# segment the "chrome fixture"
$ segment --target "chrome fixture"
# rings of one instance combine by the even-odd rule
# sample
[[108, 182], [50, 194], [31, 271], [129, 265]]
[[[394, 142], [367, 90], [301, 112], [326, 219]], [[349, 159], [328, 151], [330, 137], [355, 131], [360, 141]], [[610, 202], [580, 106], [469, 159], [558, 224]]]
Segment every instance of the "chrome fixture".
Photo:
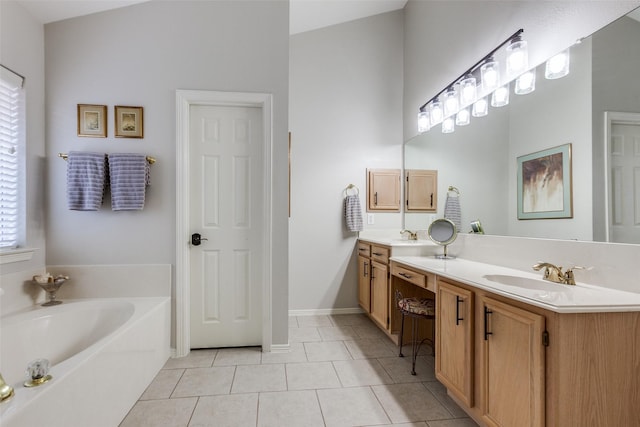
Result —
[[399, 233], [404, 236], [408, 234], [408, 240], [417, 240], [417, 232], [413, 232], [409, 230], [404, 229]]
[[556, 283], [571, 285], [576, 285], [573, 270], [576, 269], [583, 269], [583, 267], [575, 266], [568, 269], [564, 273], [561, 266], [556, 266], [550, 263], [545, 262], [541, 262], [531, 266], [536, 272], [544, 268], [543, 279], [551, 282]]
[[62, 303], [62, 301], [56, 299], [56, 293], [65, 281], [69, 279], [69, 276], [61, 275], [56, 276], [55, 278], [48, 273], [45, 275], [39, 275], [33, 276], [33, 282], [39, 285], [41, 288], [47, 292], [47, 301], [41, 305], [44, 306], [50, 306], [57, 305]]
[[24, 383], [24, 387], [34, 387], [39, 386], [43, 384], [52, 379], [52, 376], [48, 374], [49, 370], [49, 361], [46, 359], [36, 359], [28, 364], [26, 374], [27, 372], [27, 379]]
[[1, 374], [0, 375], [0, 402], [2, 402], [10, 398], [14, 395], [14, 390], [11, 386], [7, 384]]

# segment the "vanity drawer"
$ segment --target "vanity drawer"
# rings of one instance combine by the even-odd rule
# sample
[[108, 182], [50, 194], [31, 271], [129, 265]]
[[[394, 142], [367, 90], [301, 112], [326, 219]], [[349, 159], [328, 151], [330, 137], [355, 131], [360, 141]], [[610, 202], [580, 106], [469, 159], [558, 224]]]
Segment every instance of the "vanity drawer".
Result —
[[435, 293], [435, 276], [429, 273], [423, 272], [419, 273], [413, 270], [405, 268], [396, 264], [397, 263], [392, 263], [391, 268], [391, 274], [411, 283], [424, 288], [430, 291]]
[[365, 243], [360, 243], [359, 241], [358, 246], [358, 255], [366, 257], [370, 257], [371, 255], [371, 247], [369, 244]]
[[372, 245], [371, 248], [371, 258], [379, 262], [384, 264], [388, 264], [389, 260], [389, 255], [390, 251], [389, 248], [380, 246]]

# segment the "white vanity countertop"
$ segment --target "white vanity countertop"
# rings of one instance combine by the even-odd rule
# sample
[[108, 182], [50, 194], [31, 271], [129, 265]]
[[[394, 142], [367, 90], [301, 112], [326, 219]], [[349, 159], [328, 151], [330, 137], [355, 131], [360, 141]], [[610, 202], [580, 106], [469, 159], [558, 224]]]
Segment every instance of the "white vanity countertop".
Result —
[[397, 238], [376, 237], [370, 238], [364, 237], [360, 237], [358, 241], [365, 241], [370, 243], [379, 244], [387, 246], [395, 247], [418, 246], [416, 247], [425, 246], [438, 246], [430, 240], [419, 239], [417, 240], [408, 240]]
[[[627, 292], [593, 285], [582, 284], [578, 281], [576, 286], [553, 283], [541, 280], [542, 272], [527, 272], [499, 266], [460, 259], [443, 260], [422, 256], [397, 256], [390, 259], [408, 266], [425, 271], [503, 296], [559, 313], [615, 312], [632, 311], [640, 311], [640, 293]], [[521, 281], [522, 285], [511, 285], [503, 282]], [[489, 279], [492, 275], [494, 280]]]

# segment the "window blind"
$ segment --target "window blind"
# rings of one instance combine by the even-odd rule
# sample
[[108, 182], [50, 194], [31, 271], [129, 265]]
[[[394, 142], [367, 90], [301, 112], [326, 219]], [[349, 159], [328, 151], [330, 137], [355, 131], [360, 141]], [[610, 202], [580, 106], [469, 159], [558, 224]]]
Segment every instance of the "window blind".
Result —
[[20, 181], [19, 159], [20, 141], [20, 122], [23, 110], [21, 104], [23, 99], [22, 88], [22, 78], [0, 66], [0, 248], [10, 248], [18, 246], [20, 221], [19, 202], [20, 198], [19, 189]]

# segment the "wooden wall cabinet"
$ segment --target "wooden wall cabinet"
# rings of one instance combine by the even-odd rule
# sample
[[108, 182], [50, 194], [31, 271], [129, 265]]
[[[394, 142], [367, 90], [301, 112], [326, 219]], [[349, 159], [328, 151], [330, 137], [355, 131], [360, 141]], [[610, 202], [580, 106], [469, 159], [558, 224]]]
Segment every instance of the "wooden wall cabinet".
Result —
[[437, 212], [437, 170], [406, 170], [405, 175], [405, 207], [407, 211], [420, 212]]
[[401, 187], [400, 183], [401, 171], [398, 169], [367, 169], [367, 211], [390, 212], [400, 212]]

